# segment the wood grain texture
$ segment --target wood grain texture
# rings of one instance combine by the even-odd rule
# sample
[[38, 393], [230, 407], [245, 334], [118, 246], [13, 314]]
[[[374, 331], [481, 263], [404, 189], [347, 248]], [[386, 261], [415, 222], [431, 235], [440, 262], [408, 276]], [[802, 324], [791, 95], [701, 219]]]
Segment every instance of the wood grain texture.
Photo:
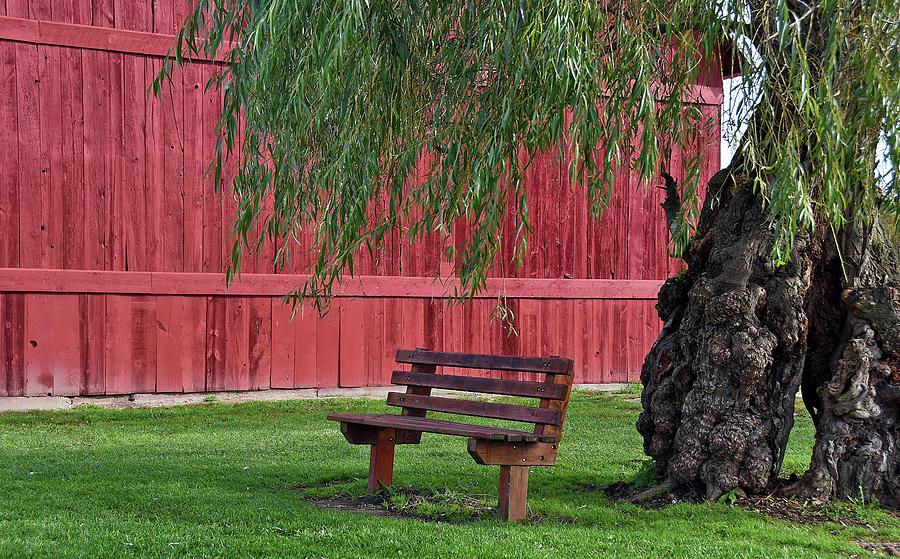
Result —
[[[525, 188], [533, 229], [521, 269], [513, 266], [520, 223], [511, 212], [503, 221], [499, 251], [485, 290], [469, 303], [454, 305], [445, 298], [456, 287], [445, 251], [448, 242], [464, 243], [469, 231], [460, 226], [452, 240], [432, 231], [411, 242], [393, 231], [382, 249], [361, 255], [354, 278], [344, 278], [328, 315], [321, 317], [308, 308], [291, 319], [280, 297], [305, 281], [314, 250], [312, 228], [304, 223], [286, 268], [274, 269], [274, 244], [245, 260], [245, 275], [228, 287], [224, 281], [236, 202], [227, 179], [218, 192], [206, 168], [216, 152], [215, 126], [222, 110], [222, 92], [205, 90], [207, 81], [222, 67], [217, 61], [191, 60], [165, 84], [161, 100], [146, 94], [188, 6], [175, 0], [152, 3], [120, 0], [8, 0], [0, 4], [0, 167], [10, 172], [0, 173], [0, 312], [2, 316], [0, 395], [76, 392], [84, 394], [384, 385], [389, 382], [396, 347], [512, 355], [563, 355], [575, 358], [575, 382], [632, 382], [660, 326], [652, 305], [662, 280], [682, 267], [665, 253], [669, 240], [660, 206], [662, 191], [640, 186], [627, 168], [620, 171], [610, 204], [598, 222], [591, 214], [583, 181], [571, 181], [555, 150], [535, 156], [525, 171]], [[691, 94], [711, 125], [690, 149], [670, 153], [665, 167], [681, 182], [686, 160], [702, 155], [702, 180], [719, 168], [719, 105], [723, 86], [717, 68], [709, 68]], [[27, 300], [68, 309], [47, 326], [65, 328], [56, 357], [26, 345]], [[509, 307], [517, 335], [510, 335], [491, 315], [499, 299]], [[489, 370], [487, 378], [543, 380], [540, 374]], [[424, 153], [406, 188], [423, 179], [433, 156]], [[373, 204], [372, 218], [389, 206], [386, 196]], [[227, 166], [227, 178], [237, 172], [234, 156]], [[47, 356], [60, 362], [44, 371]]]
[[411, 371], [394, 371], [391, 378], [392, 384], [425, 387], [462, 391], [536, 398], [561, 399], [565, 397], [565, 389], [561, 386], [552, 385], [542, 382], [524, 381], [443, 374], [420, 373]]
[[558, 412], [525, 406], [499, 403], [428, 396], [390, 392], [387, 399], [388, 405], [400, 406], [410, 408], [456, 414], [524, 422], [547, 424], [556, 424], [560, 418]]
[[25, 364], [24, 360], [25, 336], [25, 294], [1, 294], [0, 299], [0, 395], [7, 396], [22, 396], [25, 392]]
[[348, 414], [336, 413], [327, 415], [328, 420], [380, 427], [466, 437], [480, 438], [491, 440], [537, 442], [556, 442], [548, 437], [511, 429], [496, 427], [399, 415], [383, 414]]
[[528, 466], [516, 466], [502, 465], [500, 469], [498, 497], [499, 498], [498, 515], [501, 520], [512, 522], [521, 522], [527, 514]]
[[78, 295], [49, 296], [43, 295], [30, 295], [25, 297], [25, 354], [24, 365], [25, 381], [24, 394], [28, 396], [45, 396], [49, 395], [70, 396], [78, 395], [81, 391], [80, 356], [79, 301]]
[[205, 390], [206, 316], [206, 299], [199, 297], [176, 297], [160, 297], [157, 302], [157, 327], [156, 340], [157, 368], [157, 382], [156, 391], [161, 392], [200, 392]]

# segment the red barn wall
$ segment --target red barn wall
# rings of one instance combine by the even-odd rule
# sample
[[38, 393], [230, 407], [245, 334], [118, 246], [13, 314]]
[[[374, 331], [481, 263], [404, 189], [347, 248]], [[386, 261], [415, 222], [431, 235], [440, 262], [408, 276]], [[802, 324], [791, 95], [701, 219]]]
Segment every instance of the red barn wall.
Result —
[[[361, 255], [355, 270], [357, 277], [347, 281], [324, 319], [308, 309], [293, 318], [280, 297], [300, 282], [307, 263], [299, 256], [284, 273], [275, 273], [268, 252], [244, 262], [244, 279], [226, 290], [222, 275], [229, 250], [233, 198], [218, 194], [204, 171], [214, 152], [213, 130], [222, 96], [204, 89], [217, 64], [196, 60], [174, 74], [161, 103], [146, 96], [186, 9], [182, 0], [135, 2], [116, 0], [0, 0], [0, 396], [113, 394], [380, 385], [387, 384], [396, 347], [516, 354], [561, 354], [576, 359], [577, 383], [636, 382], [644, 355], [661, 327], [653, 307], [658, 284], [678, 267], [666, 255], [667, 233], [660, 207], [661, 191], [639, 187], [634, 177], [623, 173], [608, 211], [598, 223], [589, 217], [584, 188], [570, 183], [554, 156], [539, 157], [525, 173], [534, 233], [522, 268], [510, 266], [514, 222], [487, 291], [468, 304], [449, 305], [433, 278], [451, 267], [441, 260], [441, 239], [429, 239], [411, 246], [394, 236], [376, 256]], [[704, 179], [719, 168], [719, 133], [711, 129], [694, 147], [704, 155]], [[706, 114], [718, 121], [722, 81], [715, 71], [700, 84]], [[509, 336], [489, 317], [499, 295], [506, 295], [514, 313], [518, 336]], [[668, 167], [678, 176], [688, 155], [675, 153]], [[302, 238], [295, 254], [302, 254], [309, 241]]]

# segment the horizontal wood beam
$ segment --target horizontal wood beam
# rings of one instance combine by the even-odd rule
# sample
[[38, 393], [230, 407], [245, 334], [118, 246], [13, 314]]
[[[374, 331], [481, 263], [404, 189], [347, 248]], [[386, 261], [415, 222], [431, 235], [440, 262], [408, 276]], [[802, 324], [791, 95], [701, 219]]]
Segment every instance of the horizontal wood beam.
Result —
[[[4, 16], [0, 16], [0, 39], [44, 45], [88, 49], [160, 57], [165, 56], [176, 42], [174, 35], [129, 30]], [[214, 61], [224, 61], [226, 54], [231, 48], [229, 44], [224, 44]], [[185, 57], [195, 61], [213, 61], [213, 59], [199, 54]]]
[[[3, 16], [0, 16], [0, 40], [16, 41], [44, 45], [89, 49], [149, 56], [161, 57], [166, 55], [175, 42], [174, 35], [68, 23]], [[714, 87], [701, 84], [695, 84], [688, 87], [682, 102], [700, 105], [721, 105], [723, 101], [722, 86]], [[202, 55], [185, 56], [190, 60], [223, 62], [226, 58], [226, 54], [233, 47], [229, 44], [225, 44], [214, 60]], [[659, 100], [666, 99], [660, 87]]]
[[[12, 268], [0, 268], [0, 292], [33, 293], [84, 293], [150, 295], [223, 296], [283, 296], [306, 281], [309, 276], [292, 274], [244, 274], [230, 285], [226, 285], [224, 274], [210, 273], [150, 272], [133, 272]], [[475, 298], [495, 298], [499, 297], [533, 299], [655, 299], [663, 280], [550, 279], [519, 278], [497, 278], [488, 280], [486, 288]], [[457, 284], [454, 280], [424, 277], [390, 276], [358, 276], [345, 279], [342, 285], [336, 287], [335, 296], [344, 298], [359, 297], [394, 298], [446, 298]]]

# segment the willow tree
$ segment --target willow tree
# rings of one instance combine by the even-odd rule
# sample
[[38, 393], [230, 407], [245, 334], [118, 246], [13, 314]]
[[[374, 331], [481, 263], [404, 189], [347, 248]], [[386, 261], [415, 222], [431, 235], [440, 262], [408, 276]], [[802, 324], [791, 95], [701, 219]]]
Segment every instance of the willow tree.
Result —
[[291, 238], [303, 228], [314, 231], [316, 256], [310, 280], [293, 295], [324, 301], [361, 247], [379, 247], [386, 233], [396, 228], [412, 240], [435, 231], [449, 235], [463, 221], [468, 231], [465, 243], [452, 249], [463, 295], [481, 289], [498, 248], [505, 213], [517, 214], [519, 249], [528, 241], [528, 200], [523, 189], [521, 156], [556, 149], [574, 181], [586, 185], [595, 214], [603, 212], [620, 169], [637, 173], [649, 188], [658, 183], [668, 152], [694, 143], [705, 122], [691, 104], [699, 72], [730, 43], [741, 66], [746, 90], [745, 131], [733, 162], [700, 189], [697, 160], [689, 160], [672, 214], [672, 251], [686, 261], [686, 271], [663, 284], [657, 308], [665, 326], [642, 367], [643, 411], [638, 422], [646, 453], [655, 459], [665, 487], [691, 486], [712, 499], [735, 487], [748, 492], [769, 491], [777, 481], [800, 390], [818, 432], [809, 472], [788, 490], [815, 497], [862, 497], [900, 505], [900, 290], [897, 251], [884, 233], [881, 217], [897, 214], [900, 194], [894, 175], [878, 176], [877, 153], [884, 153], [891, 167], [900, 166], [900, 11], [897, 0], [610, 0], [601, 3], [578, 0], [402, 0], [199, 0], [183, 29], [173, 56], [177, 63], [190, 52], [226, 56], [227, 65], [214, 84], [226, 92], [216, 170], [240, 141], [242, 156], [233, 189], [239, 204], [231, 272], [238, 271], [242, 253], [270, 240]]

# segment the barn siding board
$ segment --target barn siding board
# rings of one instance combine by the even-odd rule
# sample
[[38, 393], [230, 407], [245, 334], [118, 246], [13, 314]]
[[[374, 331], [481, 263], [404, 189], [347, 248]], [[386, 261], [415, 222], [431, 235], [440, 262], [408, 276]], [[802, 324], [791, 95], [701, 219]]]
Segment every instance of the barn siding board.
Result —
[[225, 301], [225, 321], [221, 328], [224, 333], [224, 374], [221, 378], [221, 383], [215, 387], [221, 390], [250, 390], [250, 316], [249, 299], [241, 297], [227, 297]]
[[25, 294], [0, 294], [0, 340], [0, 392], [5, 396], [23, 396], [25, 389], [24, 337], [25, 321]]
[[[318, 360], [320, 347], [318, 343], [319, 325], [314, 309], [306, 306], [295, 315], [293, 321], [293, 347], [294, 355], [292, 375], [287, 380], [286, 388], [311, 388], [317, 386]], [[284, 305], [279, 305], [283, 312], [291, 313], [291, 307]]]
[[[145, 193], [145, 234], [147, 270], [166, 270], [165, 248], [162, 230], [164, 215], [165, 181], [164, 168], [165, 148], [163, 132], [164, 124], [164, 115], [162, 103], [148, 98], [145, 103], [145, 170], [144, 174], [147, 187]], [[157, 59], [145, 58], [145, 80], [151, 80], [161, 69], [161, 62]]]
[[106, 373], [106, 394], [150, 393], [156, 391], [157, 369], [157, 335], [156, 298], [141, 296], [130, 296], [108, 295], [106, 299], [106, 318], [104, 336], [106, 352], [104, 356]]
[[20, 236], [19, 219], [20, 206], [19, 193], [18, 158], [18, 95], [16, 65], [16, 43], [0, 41], [0, 141], [2, 145], [0, 152], [0, 168], [6, 170], [0, 174], [0, 240], [0, 265], [11, 267], [19, 267], [19, 240]]
[[340, 311], [340, 356], [339, 386], [344, 387], [355, 387], [364, 386], [366, 381], [365, 356], [366, 342], [365, 305], [365, 299], [350, 299], [341, 302]]
[[190, 134], [203, 130], [203, 93], [204, 77], [203, 68], [195, 64], [189, 64], [184, 68], [183, 91], [184, 138], [183, 145], [183, 184], [184, 198], [183, 219], [184, 271], [202, 271], [204, 169], [203, 144]]
[[171, 296], [157, 298], [157, 331], [156, 335], [157, 373], [156, 392], [200, 392], [205, 390], [206, 312], [206, 299], [201, 297], [190, 297]]
[[40, 158], [40, 118], [39, 69], [37, 47], [33, 45], [16, 44], [17, 103], [18, 165], [15, 170], [17, 174], [19, 190], [19, 264], [24, 267], [41, 267], [41, 177], [43, 170], [42, 162]]
[[[216, 152], [215, 126], [222, 109], [223, 95], [204, 87], [218, 67], [215, 62], [194, 59], [165, 82], [162, 101], [147, 96], [148, 87], [161, 68], [163, 49], [187, 14], [187, 5], [177, 0], [130, 2], [122, 0], [9, 0], [0, 3], [0, 16], [23, 19], [0, 21], [0, 168], [12, 170], [0, 176], [0, 397], [30, 394], [111, 394], [382, 385], [388, 382], [396, 346], [512, 354], [562, 354], [576, 359], [576, 382], [636, 382], [641, 362], [661, 327], [651, 297], [659, 281], [681, 269], [681, 263], [667, 256], [669, 237], [660, 206], [664, 192], [637, 184], [626, 155], [608, 206], [599, 221], [592, 218], [584, 181], [571, 179], [555, 151], [535, 155], [523, 173], [533, 232], [521, 268], [514, 267], [519, 224], [512, 214], [504, 218], [499, 251], [487, 293], [467, 303], [454, 304], [428, 279], [451, 272], [445, 249], [448, 241], [463, 247], [469, 232], [462, 226], [450, 241], [431, 231], [411, 243], [394, 231], [374, 255], [363, 248], [354, 273], [374, 277], [351, 281], [323, 318], [309, 306], [293, 314], [280, 296], [302, 279], [277, 274], [308, 274], [313, 246], [312, 227], [304, 227], [288, 248], [269, 244], [244, 260], [245, 277], [226, 291], [219, 276], [226, 268], [231, 252], [231, 234], [237, 202], [227, 188], [218, 193], [206, 169]], [[698, 136], [693, 150], [669, 153], [666, 168], [681, 183], [687, 158], [703, 156], [703, 178], [718, 170], [721, 81], [714, 71], [703, 73], [701, 93], [714, 101], [699, 108], [714, 126]], [[492, 313], [499, 300], [512, 312], [512, 336]], [[424, 153], [406, 188], [423, 179], [432, 157]], [[276, 248], [286, 248], [290, 259], [282, 270], [272, 263]], [[21, 24], [35, 24], [38, 18], [54, 25], [19, 27], [19, 39], [2, 38]], [[236, 156], [225, 165], [225, 185], [236, 175]], [[387, 194], [371, 209], [374, 220], [390, 203]], [[522, 284], [516, 278], [546, 278], [560, 283]], [[41, 276], [41, 271], [69, 270], [72, 276]], [[91, 270], [127, 275], [79, 275]], [[580, 280], [615, 280], [611, 283], [584, 283]]]
[[81, 352], [82, 394], [89, 395], [103, 395], [107, 392], [106, 377], [106, 325], [107, 321], [106, 310], [107, 295], [81, 294], [79, 298]]
[[160, 105], [163, 131], [163, 176], [162, 215], [161, 223], [163, 254], [162, 259], [164, 271], [184, 271], [185, 255], [184, 243], [186, 222], [185, 217], [184, 151], [183, 102], [184, 94], [183, 81], [184, 69], [175, 69], [164, 83], [160, 102], [150, 102]]
[[341, 353], [339, 352], [341, 336], [340, 325], [340, 303], [334, 303], [331, 313], [318, 320], [311, 311], [309, 320], [315, 324], [316, 330], [316, 371], [315, 386], [322, 388], [339, 387]]
[[106, 166], [112, 164], [112, 159], [105, 150], [105, 140], [109, 131], [108, 120], [108, 94], [107, 77], [103, 69], [107, 59], [107, 54], [91, 51], [84, 51], [82, 60], [83, 80], [83, 108], [82, 112], [84, 120], [84, 171], [85, 189], [83, 201], [84, 209], [84, 238], [85, 260], [83, 265], [85, 269], [103, 270], [106, 266], [105, 251], [107, 240], [103, 234], [106, 194], [106, 190], [110, 185], [105, 182], [106, 174]]
[[49, 296], [42, 294], [25, 296], [25, 396], [45, 396], [49, 395], [74, 396], [80, 394], [81, 380], [79, 301], [78, 295], [65, 295]]
[[[295, 357], [295, 337], [294, 330], [298, 327], [292, 319], [291, 309], [287, 306], [275, 303], [272, 307], [272, 355], [270, 384], [271, 388], [279, 388], [286, 389], [295, 388], [294, 379]], [[303, 319], [304, 314], [301, 308], [298, 314], [299, 320]]]
[[259, 298], [255, 297], [247, 299], [248, 323], [248, 388], [252, 390], [266, 389], [271, 387], [272, 353], [272, 300], [268, 298]]
[[123, 58], [123, 142], [124, 168], [123, 211], [125, 246], [125, 269], [131, 271], [149, 271], [147, 240], [147, 199], [145, 118], [147, 91], [145, 72], [145, 61], [137, 57], [127, 56]]
[[206, 337], [205, 390], [210, 391], [220, 391], [226, 389], [225, 372], [225, 354], [226, 350], [225, 337], [226, 314], [225, 297], [208, 297], [206, 308]]
[[82, 54], [80, 50], [64, 48], [60, 50], [60, 79], [64, 85], [62, 89], [61, 116], [61, 177], [53, 182], [61, 189], [56, 194], [61, 197], [61, 205], [63, 233], [62, 239], [63, 267], [69, 269], [84, 269], [84, 246], [82, 242], [84, 231], [84, 135], [82, 81]]

